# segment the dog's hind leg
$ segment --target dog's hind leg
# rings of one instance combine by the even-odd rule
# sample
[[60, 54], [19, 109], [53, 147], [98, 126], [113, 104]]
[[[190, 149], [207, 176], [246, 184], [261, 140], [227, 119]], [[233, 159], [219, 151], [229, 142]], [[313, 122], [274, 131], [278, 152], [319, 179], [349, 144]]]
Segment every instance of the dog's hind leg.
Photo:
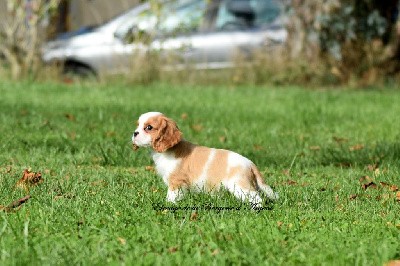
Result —
[[237, 198], [244, 202], [249, 201], [252, 207], [253, 208], [257, 207], [257, 208], [262, 206], [262, 199], [259, 194], [258, 191], [254, 190], [244, 189], [239, 186], [240, 185], [234, 184], [224, 184], [224, 187]]

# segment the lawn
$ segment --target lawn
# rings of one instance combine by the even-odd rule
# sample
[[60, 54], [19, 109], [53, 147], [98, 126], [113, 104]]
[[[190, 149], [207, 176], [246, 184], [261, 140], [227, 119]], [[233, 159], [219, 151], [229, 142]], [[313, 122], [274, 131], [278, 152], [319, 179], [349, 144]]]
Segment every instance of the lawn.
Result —
[[[0, 265], [69, 265], [204, 264], [327, 265], [382, 265], [391, 260], [400, 259], [400, 130], [400, 90], [393, 88], [374, 90], [312, 90], [300, 88], [237, 87], [204, 87], [157, 84], [151, 86], [50, 84], [13, 83], [1, 81], [0, 86], [0, 205], [5, 206], [29, 193], [31, 199], [10, 211], [0, 211]], [[155, 173], [147, 150], [132, 151], [130, 140], [139, 114], [155, 110], [163, 112], [177, 121], [187, 140], [204, 145], [234, 150], [253, 160], [259, 167], [268, 183], [282, 196], [276, 203], [266, 203], [264, 208], [254, 211], [224, 191], [217, 197], [201, 194], [188, 194], [178, 205], [165, 204], [166, 187]], [[44, 182], [27, 191], [14, 186], [26, 168], [42, 173]]]

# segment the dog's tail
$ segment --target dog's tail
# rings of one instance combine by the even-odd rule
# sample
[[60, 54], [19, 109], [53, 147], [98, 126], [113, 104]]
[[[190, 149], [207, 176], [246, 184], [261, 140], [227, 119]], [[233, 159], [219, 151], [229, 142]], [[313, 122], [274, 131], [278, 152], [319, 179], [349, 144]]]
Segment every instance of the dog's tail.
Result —
[[252, 171], [256, 179], [257, 184], [260, 189], [269, 199], [273, 200], [277, 200], [279, 199], [279, 195], [278, 193], [273, 191], [271, 187], [264, 182], [262, 175], [258, 169], [255, 165], [252, 165], [251, 171]]

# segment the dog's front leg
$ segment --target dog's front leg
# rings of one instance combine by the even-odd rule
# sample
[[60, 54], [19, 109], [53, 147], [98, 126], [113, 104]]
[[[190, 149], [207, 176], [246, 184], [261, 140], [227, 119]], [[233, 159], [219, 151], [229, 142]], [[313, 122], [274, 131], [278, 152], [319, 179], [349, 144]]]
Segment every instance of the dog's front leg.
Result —
[[167, 196], [166, 198], [167, 202], [175, 203], [180, 200], [182, 199], [183, 193], [180, 189], [174, 189], [168, 188]]

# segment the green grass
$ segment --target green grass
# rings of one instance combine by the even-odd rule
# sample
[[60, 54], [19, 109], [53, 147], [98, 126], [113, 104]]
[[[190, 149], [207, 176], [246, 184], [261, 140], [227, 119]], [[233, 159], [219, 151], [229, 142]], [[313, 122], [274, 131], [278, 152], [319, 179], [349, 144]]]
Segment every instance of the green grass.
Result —
[[[400, 258], [400, 203], [396, 201], [395, 193], [378, 182], [400, 186], [400, 90], [390, 89], [365, 91], [345, 90], [310, 90], [298, 88], [228, 87], [194, 87], [159, 85], [129, 87], [124, 85], [74, 85], [11, 83], [2, 81], [0, 85], [0, 205], [5, 205], [27, 194], [13, 187], [25, 168], [42, 172], [45, 182], [30, 191], [31, 199], [15, 212], [0, 212], [0, 265], [11, 265], [198, 264], [337, 265], [381, 265], [390, 260]], [[138, 114], [156, 109], [175, 119], [188, 140], [204, 145], [234, 150], [253, 160], [264, 174], [266, 181], [280, 193], [281, 200], [258, 211], [251, 210], [224, 191], [217, 197], [200, 194], [190, 194], [176, 206], [165, 203], [166, 188], [161, 179], [146, 167], [152, 164], [147, 150], [132, 151], [130, 140]], [[364, 190], [358, 178], [369, 175], [379, 187]], [[217, 210], [218, 207], [235, 207], [235, 210]], [[189, 208], [198, 208], [197, 214]], [[374, 164], [380, 170], [372, 170]]]

